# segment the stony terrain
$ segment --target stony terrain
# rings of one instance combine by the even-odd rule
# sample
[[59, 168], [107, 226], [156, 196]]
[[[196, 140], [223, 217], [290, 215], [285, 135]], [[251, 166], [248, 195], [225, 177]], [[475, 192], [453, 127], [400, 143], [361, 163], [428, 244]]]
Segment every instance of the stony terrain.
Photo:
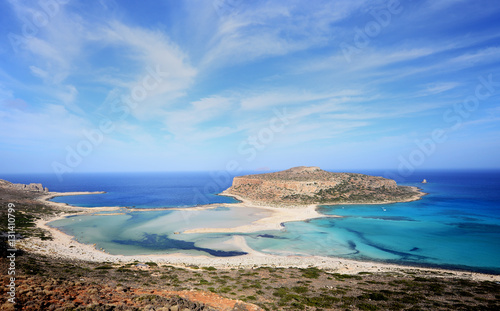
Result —
[[[116, 281], [105, 279], [103, 283], [90, 282], [57, 277], [43, 277], [37, 276], [22, 276], [17, 278], [17, 309], [38, 311], [39, 310], [132, 310], [165, 311], [215, 311], [219, 310], [228, 311], [232, 310], [249, 311], [257, 311], [262, 309], [254, 305], [228, 298], [224, 298], [217, 294], [206, 291], [178, 291], [154, 289], [150, 286], [146, 289], [142, 286], [134, 289], [129, 286], [117, 285]], [[16, 310], [15, 306], [8, 302], [0, 306], [0, 310]], [[4, 296], [8, 295], [3, 287], [0, 292]], [[4, 277], [6, 284], [8, 284], [7, 277]]]
[[[477, 281], [455, 278], [450, 274], [407, 269], [391, 273], [375, 273], [363, 272], [353, 275], [318, 269], [313, 267], [300, 269], [294, 268], [256, 267], [252, 269], [216, 269], [212, 267], [177, 267], [152, 263], [131, 263], [127, 264], [95, 263], [73, 260], [55, 260], [50, 257], [28, 254], [18, 257], [20, 275], [17, 279], [17, 310], [145, 310], [149, 311], [226, 310], [312, 310], [316, 311], [337, 310], [405, 310], [409, 311], [428, 310], [500, 310], [500, 284], [492, 281]], [[6, 262], [3, 257], [0, 261], [0, 273], [5, 276]], [[0, 310], [15, 310], [10, 303], [0, 304]], [[1, 286], [0, 296], [6, 297], [6, 286]], [[7, 281], [4, 276], [2, 283]]]
[[361, 174], [349, 173], [335, 173], [322, 170], [318, 167], [295, 167], [287, 170], [273, 173], [241, 176], [233, 178], [233, 185], [221, 194], [237, 196], [257, 202], [272, 204], [308, 204], [363, 203], [379, 203], [408, 201], [417, 199], [423, 194], [413, 187], [398, 186], [394, 180]]

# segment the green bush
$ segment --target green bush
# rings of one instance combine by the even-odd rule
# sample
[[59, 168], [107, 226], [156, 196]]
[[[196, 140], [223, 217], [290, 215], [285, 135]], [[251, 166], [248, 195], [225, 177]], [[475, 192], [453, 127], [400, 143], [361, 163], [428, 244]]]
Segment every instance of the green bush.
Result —
[[214, 271], [218, 270], [214, 267], [210, 266], [211, 267], [204, 267], [201, 269], [208, 271]]
[[320, 275], [321, 270], [319, 269], [314, 267], [310, 267], [310, 268], [301, 269], [302, 273], [302, 276], [306, 278], [312, 278], [317, 279]]

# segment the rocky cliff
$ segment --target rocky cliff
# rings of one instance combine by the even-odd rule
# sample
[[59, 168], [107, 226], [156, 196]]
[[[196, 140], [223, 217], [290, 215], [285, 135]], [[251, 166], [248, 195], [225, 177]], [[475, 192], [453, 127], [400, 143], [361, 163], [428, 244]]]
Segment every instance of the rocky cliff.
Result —
[[280, 204], [314, 204], [343, 203], [376, 203], [408, 201], [417, 199], [423, 194], [413, 187], [398, 186], [394, 180], [381, 177], [352, 173], [335, 173], [322, 170], [318, 167], [295, 167], [287, 170], [273, 173], [241, 176], [233, 178], [233, 185], [221, 194], [225, 195], [236, 196], [256, 202]]
[[15, 184], [4, 180], [0, 180], [0, 186], [5, 188], [9, 188], [15, 190], [33, 191], [40, 192], [49, 192], [48, 188], [46, 187], [44, 188], [41, 183], [20, 184], [20, 183]]

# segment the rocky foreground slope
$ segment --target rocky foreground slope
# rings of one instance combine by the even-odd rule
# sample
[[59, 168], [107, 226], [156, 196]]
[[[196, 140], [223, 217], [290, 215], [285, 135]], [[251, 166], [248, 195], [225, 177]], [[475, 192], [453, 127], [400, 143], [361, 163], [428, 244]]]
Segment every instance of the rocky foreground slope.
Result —
[[352, 173], [336, 173], [325, 171], [317, 167], [307, 167], [301, 166], [278, 172], [234, 177], [232, 186], [226, 190], [222, 194], [250, 200], [257, 203], [276, 204], [314, 204], [357, 203], [378, 203], [411, 201], [420, 198], [424, 193], [420, 192], [416, 187], [400, 186], [393, 180], [381, 177]]

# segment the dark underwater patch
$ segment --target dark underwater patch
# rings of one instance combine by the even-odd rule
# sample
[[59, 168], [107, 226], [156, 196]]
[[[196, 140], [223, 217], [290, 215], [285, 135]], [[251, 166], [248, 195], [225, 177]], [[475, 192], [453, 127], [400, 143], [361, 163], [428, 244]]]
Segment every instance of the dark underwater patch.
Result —
[[221, 206], [218, 207], [212, 210], [215, 211], [229, 211], [230, 209], [229, 207]]
[[227, 251], [215, 250], [207, 248], [202, 248], [195, 246], [195, 242], [181, 241], [183, 240], [170, 239], [167, 235], [149, 234], [144, 234], [144, 238], [142, 241], [130, 240], [113, 240], [112, 242], [124, 245], [130, 245], [137, 246], [153, 250], [193, 250], [205, 252], [213, 256], [220, 257], [229, 257], [245, 255], [247, 254], [246, 252], [236, 251]]
[[447, 223], [447, 225], [455, 226], [461, 229], [474, 232], [483, 233], [500, 233], [500, 225], [477, 223], [462, 222], [458, 223]]
[[269, 234], [265, 233], [267, 234], [262, 234], [250, 236], [251, 237], [254, 239], [261, 238], [271, 239], [282, 240], [288, 240], [288, 238], [281, 236]]
[[349, 249], [353, 250], [354, 252], [350, 254], [352, 255], [358, 254], [361, 252], [355, 247], [357, 247], [356, 243], [351, 240], [349, 240], [347, 241]]
[[355, 242], [351, 241], [353, 240], [348, 240], [350, 241], [347, 241], [350, 249], [352, 250], [356, 250], [356, 246]]
[[401, 216], [364, 216], [361, 218], [370, 219], [388, 220], [393, 221], [418, 221], [409, 217]]
[[267, 234], [261, 234], [263, 235], [258, 235], [258, 237], [267, 238], [277, 238], [273, 235]]
[[464, 216], [452, 216], [452, 218], [455, 218], [460, 219], [464, 221], [469, 221], [474, 222], [481, 221], [480, 219], [472, 217]]
[[346, 230], [357, 235], [359, 238], [361, 240], [366, 244], [370, 246], [385, 252], [400, 256], [402, 260], [424, 260], [429, 258], [430, 257], [408, 253], [394, 250], [381, 245], [375, 243], [366, 238], [364, 234], [358, 231], [351, 229], [345, 228], [345, 230]]

